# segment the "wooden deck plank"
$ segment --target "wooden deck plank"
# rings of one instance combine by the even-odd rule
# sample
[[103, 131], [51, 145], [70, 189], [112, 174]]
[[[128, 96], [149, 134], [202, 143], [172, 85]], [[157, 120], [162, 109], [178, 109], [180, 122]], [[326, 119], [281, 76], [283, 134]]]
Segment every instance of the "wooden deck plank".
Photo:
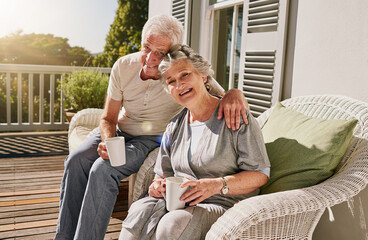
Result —
[[55, 202], [59, 202], [59, 197], [53, 197], [49, 198], [42, 198], [32, 199], [22, 200], [4, 201], [5, 202], [0, 201], [0, 207], [9, 206], [17, 206], [21, 205], [36, 204], [44, 203]]
[[[0, 239], [12, 239], [16, 238], [17, 239], [20, 237], [32, 237], [30, 236], [36, 237], [41, 234], [48, 233], [52, 233], [54, 237], [55, 235], [56, 229], [56, 225], [52, 226], [44, 227], [29, 229], [25, 229], [14, 231], [15, 230], [12, 231], [0, 232]], [[28, 239], [30, 238], [25, 238]]]
[[58, 193], [60, 192], [60, 188], [55, 188], [51, 189], [47, 189], [26, 191], [6, 192], [0, 192], [0, 197], [7, 197], [16, 196], [33, 195], [37, 194], [54, 193]]
[[[0, 175], [0, 181], [12, 180], [12, 178], [15, 180], [20, 180], [25, 179], [23, 180], [29, 179], [33, 179], [35, 174], [34, 172], [18, 173], [14, 172], [16, 173], [8, 174], [4, 174]], [[64, 171], [62, 170], [56, 170], [51, 173], [49, 172], [38, 172], [37, 175], [39, 178], [43, 178], [55, 176], [62, 176]]]
[[34, 217], [41, 215], [54, 213], [58, 213], [59, 209], [58, 210], [58, 205], [53, 206], [55, 207], [50, 207], [38, 209], [29, 209], [26, 211], [21, 211], [3, 212], [1, 215], [0, 221], [0, 225], [13, 223], [15, 222], [14, 219], [18, 217], [20, 218], [29, 216]]
[[17, 224], [24, 223], [39, 221], [47, 220], [52, 219], [57, 219], [58, 217], [58, 212], [53, 212], [55, 213], [50, 213], [40, 214], [32, 216], [29, 216], [15, 217], [11, 219], [0, 219], [0, 228], [1, 226], [2, 225], [9, 225], [17, 223]]
[[3, 202], [19, 201], [22, 200], [34, 200], [42, 198], [51, 198], [58, 197], [61, 195], [57, 192], [55, 193], [44, 193], [35, 195], [31, 195], [13, 196], [0, 198], [0, 203]]
[[[7, 158], [0, 160], [0, 239], [35, 239], [39, 240], [46, 239], [52, 239], [55, 235], [57, 221], [59, 209], [59, 189], [64, 169], [65, 154], [58, 156], [47, 156], [33, 157]], [[121, 228], [122, 221], [126, 217], [128, 208], [128, 201], [127, 197], [128, 193], [128, 182], [125, 180], [120, 187], [120, 191], [106, 234], [105, 239], [118, 239]]]
[[35, 221], [23, 223], [17, 223], [13, 224], [5, 225], [0, 226], [0, 232], [11, 231], [21, 230], [26, 229], [31, 229], [40, 227], [55, 226], [57, 222], [57, 219], [47, 219], [49, 220]]
[[60, 179], [51, 179], [53, 180], [38, 182], [24, 183], [23, 185], [20, 183], [9, 184], [8, 186], [2, 187], [0, 191], [3, 192], [10, 192], [14, 191], [14, 193], [17, 189], [21, 188], [24, 190], [30, 191], [31, 190], [44, 189], [48, 189], [58, 187], [56, 186], [60, 185], [61, 181]]
[[38, 234], [39, 235], [31, 236], [18, 237], [15, 239], [20, 240], [49, 240], [54, 238], [55, 237], [55, 233], [53, 232], [50, 233]]
[[53, 202], [49, 203], [36, 204], [28, 205], [10, 206], [0, 208], [1, 217], [3, 217], [4, 212], [5, 213], [9, 213], [19, 211], [23, 211], [27, 212], [33, 209], [41, 209], [57, 207], [57, 208], [59, 207], [59, 203]]

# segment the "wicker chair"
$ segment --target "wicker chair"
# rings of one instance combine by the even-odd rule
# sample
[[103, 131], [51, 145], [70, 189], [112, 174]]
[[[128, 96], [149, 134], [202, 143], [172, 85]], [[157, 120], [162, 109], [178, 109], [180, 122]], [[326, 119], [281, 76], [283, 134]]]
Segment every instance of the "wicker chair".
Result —
[[[331, 178], [317, 185], [307, 188], [262, 195], [243, 200], [230, 209], [214, 223], [205, 239], [311, 239], [314, 230], [325, 209], [348, 200], [365, 188], [368, 182], [368, 104], [347, 97], [330, 95], [313, 96], [295, 97], [281, 102], [287, 107], [312, 117], [328, 119], [348, 119], [355, 118], [359, 120], [355, 129], [353, 138], [344, 157]], [[146, 192], [154, 176], [153, 169], [157, 156], [158, 148], [150, 153], [137, 174], [132, 197], [132, 201], [136, 200]], [[84, 110], [74, 117], [70, 125], [69, 134], [71, 138], [75, 127], [87, 125], [93, 130], [91, 118], [97, 118], [94, 127], [98, 125], [100, 114], [96, 114], [98, 110]], [[258, 117], [258, 121], [261, 127], [265, 124], [270, 114], [270, 109]]]
[[95, 108], [87, 108], [89, 109], [84, 109], [76, 113], [72, 118], [69, 126], [68, 133], [69, 152], [74, 150], [88, 137], [92, 135], [98, 131], [98, 127], [99, 123], [103, 110]]
[[[337, 168], [335, 174], [327, 180], [317, 185], [307, 188], [262, 195], [243, 200], [230, 209], [214, 223], [205, 239], [311, 239], [314, 230], [325, 209], [350, 199], [366, 187], [368, 180], [368, 104], [349, 98], [341, 96], [322, 95], [291, 98], [282, 102], [286, 107], [316, 118], [333, 119], [348, 119], [355, 118], [359, 120], [355, 129], [353, 138], [343, 159]], [[137, 174], [133, 194], [133, 201], [137, 200], [141, 195], [145, 193], [154, 175], [152, 171], [157, 155], [157, 148], [147, 158]], [[270, 109], [258, 117], [259, 124], [263, 126], [270, 114]]]

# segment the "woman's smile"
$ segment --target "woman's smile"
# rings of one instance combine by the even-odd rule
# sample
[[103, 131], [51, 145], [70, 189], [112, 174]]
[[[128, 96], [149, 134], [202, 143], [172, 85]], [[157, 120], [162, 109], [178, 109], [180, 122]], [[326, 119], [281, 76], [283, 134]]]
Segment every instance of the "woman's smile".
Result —
[[181, 96], [183, 96], [192, 91], [192, 88], [190, 88], [186, 90], [178, 94]]

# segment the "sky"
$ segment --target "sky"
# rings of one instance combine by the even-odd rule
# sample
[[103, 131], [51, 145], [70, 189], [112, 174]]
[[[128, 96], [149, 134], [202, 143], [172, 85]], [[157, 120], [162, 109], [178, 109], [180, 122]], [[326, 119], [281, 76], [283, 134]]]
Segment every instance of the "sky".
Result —
[[84, 48], [92, 53], [98, 53], [102, 52], [105, 44], [105, 39], [108, 33], [110, 26], [113, 22], [118, 5], [117, 0], [0, 0], [0, 38], [20, 30], [24, 33], [51, 34], [58, 37], [69, 38], [68, 44], [73, 47], [78, 46]]

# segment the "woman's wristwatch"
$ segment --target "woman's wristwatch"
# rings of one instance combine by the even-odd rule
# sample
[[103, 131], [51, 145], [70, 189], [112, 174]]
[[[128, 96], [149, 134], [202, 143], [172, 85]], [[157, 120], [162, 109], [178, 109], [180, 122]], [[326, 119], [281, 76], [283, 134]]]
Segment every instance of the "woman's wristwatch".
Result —
[[222, 190], [221, 188], [221, 193], [225, 195], [226, 194], [228, 193], [229, 189], [228, 185], [226, 181], [225, 177], [221, 177], [223, 185]]

